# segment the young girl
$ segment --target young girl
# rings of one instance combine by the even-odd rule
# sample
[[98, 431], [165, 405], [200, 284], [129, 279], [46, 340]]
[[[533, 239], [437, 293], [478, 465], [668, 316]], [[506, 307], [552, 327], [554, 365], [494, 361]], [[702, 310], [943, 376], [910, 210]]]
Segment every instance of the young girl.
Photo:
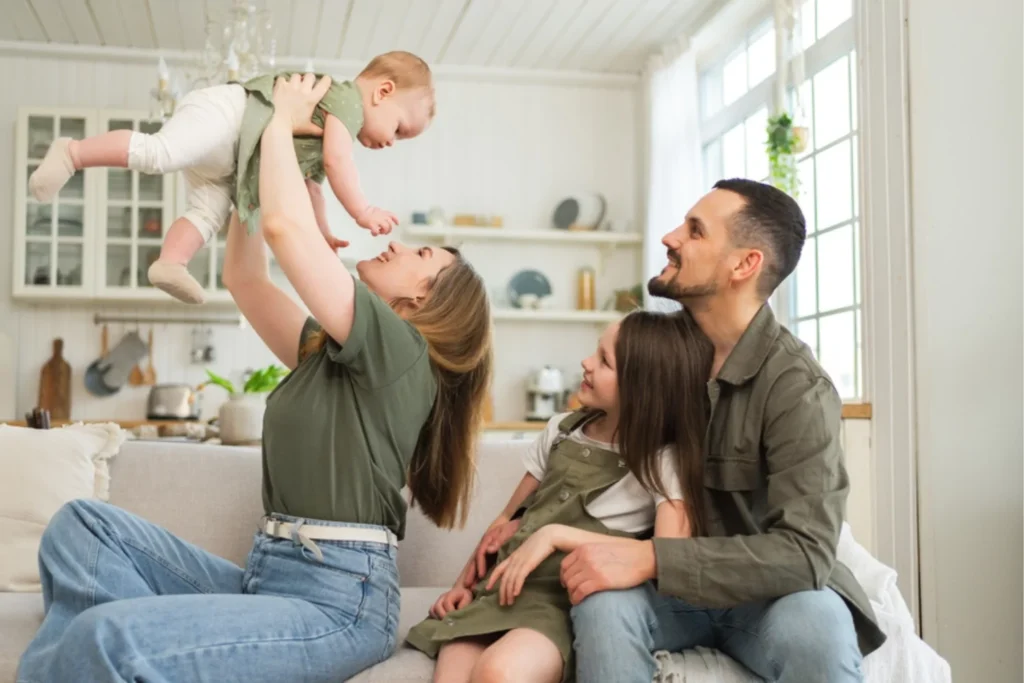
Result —
[[[57, 139], [29, 180], [29, 189], [38, 201], [49, 202], [77, 170], [93, 167], [126, 167], [153, 175], [183, 170], [187, 189], [187, 211], [169, 227], [158, 258], [147, 271], [150, 283], [186, 303], [203, 303], [204, 289], [187, 270], [188, 261], [227, 223], [233, 203], [252, 234], [251, 219], [259, 206], [258, 191], [260, 138], [273, 113], [272, 94], [275, 76], [265, 75], [246, 82], [209, 87], [192, 92], [179, 103], [172, 118], [154, 135], [120, 129], [82, 140]], [[326, 90], [304, 135], [295, 139], [296, 155], [312, 199], [318, 227], [332, 248], [346, 245], [331, 235], [320, 190], [325, 174], [335, 195], [356, 223], [376, 235], [389, 233], [398, 218], [369, 204], [361, 192], [352, 154], [355, 139], [370, 150], [388, 148], [396, 141], [415, 137], [424, 131], [434, 115], [434, 94], [430, 69], [423, 60], [407, 52], [391, 52], [375, 57], [353, 82], [332, 83], [324, 78]]]
[[497, 566], [470, 592], [464, 578], [474, 564], [473, 557], [453, 588], [438, 599], [429, 618], [410, 630], [409, 644], [438, 659], [434, 681], [448, 683], [490, 680], [489, 672], [503, 672], [503, 679], [553, 683], [574, 678], [569, 596], [559, 580], [559, 566], [565, 555], [582, 544], [611, 537], [662, 536], [682, 537], [701, 534], [703, 526], [702, 493], [702, 442], [707, 421], [706, 384], [712, 360], [712, 346], [687, 313], [668, 315], [636, 311], [603, 333], [595, 354], [582, 362], [584, 373], [579, 395], [583, 410], [553, 418], [525, 457], [527, 471], [495, 525], [504, 522], [532, 495], [518, 532], [499, 549]]

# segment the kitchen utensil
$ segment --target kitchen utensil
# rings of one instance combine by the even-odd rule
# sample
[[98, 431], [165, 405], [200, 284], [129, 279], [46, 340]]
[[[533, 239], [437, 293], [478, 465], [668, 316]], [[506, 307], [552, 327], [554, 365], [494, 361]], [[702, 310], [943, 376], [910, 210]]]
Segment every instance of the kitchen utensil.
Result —
[[43, 366], [40, 377], [39, 400], [39, 407], [49, 412], [53, 419], [66, 420], [70, 419], [71, 389], [71, 368], [62, 356], [64, 340], [58, 338], [53, 340], [53, 355]]
[[[535, 270], [523, 270], [514, 275], [510, 281], [508, 287], [509, 300], [514, 308], [535, 307], [538, 301], [552, 294], [552, 289], [549, 281], [543, 274]], [[520, 299], [525, 295], [532, 295], [533, 299], [527, 298], [525, 302]]]
[[152, 386], [156, 384], [157, 380], [155, 369], [153, 365], [153, 332], [152, 327], [149, 331], [148, 340], [148, 364], [144, 374], [144, 379], [143, 383], [148, 386]]
[[502, 227], [503, 223], [503, 218], [499, 215], [454, 214], [451, 225], [458, 226], [496, 227]]
[[[117, 345], [88, 367], [86, 371], [85, 383], [90, 392], [98, 396], [107, 396], [120, 390], [123, 385], [127, 383], [132, 367], [146, 354], [146, 346], [135, 330], [124, 335]], [[106, 329], [104, 329], [103, 340], [103, 345], [106, 346]]]
[[556, 208], [553, 217], [553, 223], [556, 228], [567, 230], [596, 230], [603, 220], [607, 207], [606, 197], [598, 193], [581, 193], [562, 200]]
[[436, 227], [443, 227], [445, 223], [445, 216], [443, 210], [439, 207], [430, 207], [427, 213], [427, 220], [430, 225]]
[[191, 343], [190, 356], [192, 363], [197, 364], [205, 363], [205, 345], [200, 337], [203, 331], [201, 328], [196, 327], [192, 329], [191, 336]]
[[560, 408], [564, 395], [564, 384], [562, 374], [558, 369], [550, 366], [545, 366], [534, 374], [527, 384], [527, 409], [526, 420], [531, 421], [545, 421], [553, 417]]
[[584, 310], [586, 311], [595, 310], [596, 306], [595, 277], [594, 269], [589, 267], [580, 268], [577, 275], [577, 310]]
[[129, 376], [128, 383], [133, 386], [145, 385], [145, 376], [139, 364], [137, 363], [133, 366]]
[[156, 420], [166, 419], [175, 420], [198, 420], [201, 413], [201, 394], [188, 384], [160, 384], [153, 386], [150, 390], [147, 402], [147, 419]]
[[213, 333], [211, 328], [207, 328], [205, 332], [205, 337], [203, 351], [203, 361], [207, 363], [212, 363], [216, 361], [216, 350], [213, 344]]
[[103, 372], [100, 366], [101, 360], [107, 356], [109, 352], [108, 347], [108, 327], [105, 323], [101, 330], [101, 345], [100, 358], [89, 365], [86, 370], [84, 376], [84, 383], [88, 391], [92, 394], [98, 397], [105, 397], [117, 393], [120, 387], [111, 389], [103, 381]]
[[31, 411], [26, 413], [26, 427], [33, 429], [50, 429], [51, 425], [51, 416], [48, 410], [43, 409], [36, 407]]

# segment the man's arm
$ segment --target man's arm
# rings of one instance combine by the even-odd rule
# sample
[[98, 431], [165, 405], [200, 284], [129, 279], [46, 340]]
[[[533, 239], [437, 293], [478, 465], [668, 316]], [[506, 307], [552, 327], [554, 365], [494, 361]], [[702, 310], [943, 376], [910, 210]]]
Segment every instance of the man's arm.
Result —
[[744, 536], [654, 540], [659, 590], [700, 607], [726, 607], [824, 587], [832, 574], [849, 486], [840, 443], [841, 402], [833, 385], [825, 378], [812, 379], [802, 372], [795, 371], [780, 377], [768, 398], [763, 437], [768, 472], [766, 533]]

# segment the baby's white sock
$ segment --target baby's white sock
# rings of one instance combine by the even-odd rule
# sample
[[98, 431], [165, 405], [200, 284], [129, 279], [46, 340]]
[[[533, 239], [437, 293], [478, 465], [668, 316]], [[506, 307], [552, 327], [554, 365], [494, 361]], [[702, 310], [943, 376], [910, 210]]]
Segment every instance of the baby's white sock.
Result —
[[50, 202], [76, 171], [75, 166], [69, 148], [71, 138], [62, 137], [54, 141], [38, 167], [29, 178], [29, 189], [33, 197], [39, 202]]
[[162, 259], [158, 259], [148, 268], [148, 278], [151, 284], [164, 291], [182, 302], [194, 304], [202, 304], [205, 300], [204, 290], [197, 280], [191, 275], [185, 265]]

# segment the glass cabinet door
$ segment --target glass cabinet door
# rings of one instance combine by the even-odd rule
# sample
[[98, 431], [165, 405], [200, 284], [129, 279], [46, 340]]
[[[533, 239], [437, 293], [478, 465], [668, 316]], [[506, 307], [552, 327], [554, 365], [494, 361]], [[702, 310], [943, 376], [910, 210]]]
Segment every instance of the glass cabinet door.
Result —
[[[103, 169], [102, 198], [100, 215], [102, 246], [100, 257], [103, 267], [103, 289], [108, 293], [116, 295], [130, 292], [158, 296], [148, 279], [147, 272], [150, 265], [158, 258], [164, 235], [174, 218], [172, 214], [173, 188], [171, 176], [146, 174], [128, 169], [111, 168]], [[100, 124], [101, 132], [128, 130], [151, 134], [160, 131], [160, 122], [147, 120], [127, 112], [123, 115], [113, 114], [102, 117]]]
[[43, 203], [36, 201], [28, 190], [28, 178], [38, 167], [53, 140], [59, 137], [82, 138], [86, 136], [87, 120], [85, 116], [56, 115], [29, 115], [27, 122], [27, 143], [25, 165], [21, 172], [25, 174], [25, 209], [23, 283], [26, 289], [65, 289], [82, 288], [84, 284], [86, 224], [86, 180], [83, 171], [76, 172], [52, 201]]

